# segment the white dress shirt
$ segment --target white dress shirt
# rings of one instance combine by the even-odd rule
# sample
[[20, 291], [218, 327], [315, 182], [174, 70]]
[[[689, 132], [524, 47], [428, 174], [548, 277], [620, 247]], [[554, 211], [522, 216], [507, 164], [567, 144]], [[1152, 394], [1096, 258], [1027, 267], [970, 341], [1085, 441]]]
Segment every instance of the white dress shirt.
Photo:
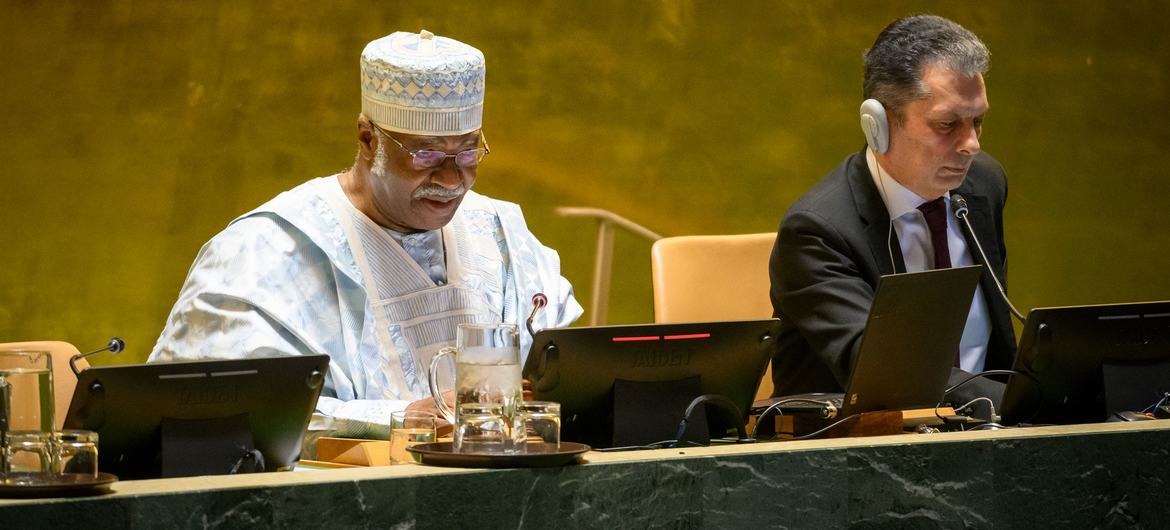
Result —
[[[880, 166], [871, 150], [867, 149], [866, 155], [869, 169], [886, 205], [893, 227], [897, 235], [907, 272], [918, 272], [932, 268], [934, 254], [929, 229], [924, 216], [917, 207], [928, 201], [900, 184]], [[960, 368], [968, 372], [975, 373], [983, 371], [991, 329], [988, 310], [981, 287], [977, 286], [960, 345]], [[967, 266], [975, 264], [957, 218], [950, 214], [946, 215], [949, 253], [953, 267]], [[945, 197], [946, 211], [950, 213], [950, 198], [949, 193]]]

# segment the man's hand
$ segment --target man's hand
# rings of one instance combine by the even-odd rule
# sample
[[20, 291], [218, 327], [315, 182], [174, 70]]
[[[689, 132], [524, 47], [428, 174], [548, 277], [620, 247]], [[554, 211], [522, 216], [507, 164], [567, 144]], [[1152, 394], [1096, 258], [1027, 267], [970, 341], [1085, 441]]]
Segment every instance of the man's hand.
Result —
[[[436, 434], [439, 438], [452, 434], [453, 428], [436, 406], [434, 400], [430, 397], [411, 402], [406, 408], [407, 411], [413, 411], [424, 412], [432, 414], [436, 417]], [[449, 408], [453, 409], [454, 405], [454, 399], [452, 391], [447, 391], [443, 393], [443, 399], [445, 403]]]

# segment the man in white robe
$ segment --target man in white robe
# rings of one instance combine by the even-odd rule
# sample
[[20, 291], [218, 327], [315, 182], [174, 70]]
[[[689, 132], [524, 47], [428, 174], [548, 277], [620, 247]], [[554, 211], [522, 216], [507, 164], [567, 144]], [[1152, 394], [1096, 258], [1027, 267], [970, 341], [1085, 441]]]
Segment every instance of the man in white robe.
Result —
[[363, 111], [357, 123], [359, 150], [353, 167], [342, 174], [310, 180], [233, 221], [200, 250], [149, 361], [215, 359], [329, 353], [331, 365], [311, 429], [350, 435], [385, 436], [391, 411], [430, 407], [427, 379], [430, 360], [439, 349], [453, 344], [458, 323], [508, 322], [520, 326], [523, 355], [532, 341], [523, 324], [533, 310], [532, 295], [545, 293], [549, 304], [536, 313], [536, 328], [567, 326], [583, 313], [567, 280], [560, 275], [558, 254], [541, 244], [528, 229], [518, 206], [471, 192], [480, 162], [490, 151], [481, 131], [485, 63], [481, 51], [457, 41], [423, 32], [418, 34], [399, 32], [370, 43], [361, 56]]

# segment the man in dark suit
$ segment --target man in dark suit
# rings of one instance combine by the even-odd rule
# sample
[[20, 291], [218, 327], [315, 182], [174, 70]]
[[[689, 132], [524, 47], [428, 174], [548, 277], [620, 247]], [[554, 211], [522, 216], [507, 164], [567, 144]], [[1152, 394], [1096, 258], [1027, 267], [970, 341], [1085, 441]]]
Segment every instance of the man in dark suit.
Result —
[[[1016, 341], [1006, 304], [999, 298], [991, 274], [1006, 278], [1006, 249], [1003, 242], [1002, 214], [1008, 192], [1005, 174], [999, 163], [980, 149], [983, 116], [989, 107], [982, 75], [989, 67], [989, 54], [984, 44], [972, 33], [947, 19], [931, 16], [901, 18], [884, 29], [865, 56], [863, 130], [869, 114], [868, 148], [851, 155], [789, 208], [781, 224], [770, 264], [772, 304], [782, 326], [772, 372], [777, 396], [808, 392], [844, 392], [880, 275], [982, 263], [986, 266], [970, 310], [952, 382], [969, 372], [1011, 367]], [[951, 193], [962, 194], [969, 206], [969, 220], [990, 261], [984, 264], [969, 233], [951, 213]], [[996, 384], [984, 384], [974, 393], [999, 398]]]

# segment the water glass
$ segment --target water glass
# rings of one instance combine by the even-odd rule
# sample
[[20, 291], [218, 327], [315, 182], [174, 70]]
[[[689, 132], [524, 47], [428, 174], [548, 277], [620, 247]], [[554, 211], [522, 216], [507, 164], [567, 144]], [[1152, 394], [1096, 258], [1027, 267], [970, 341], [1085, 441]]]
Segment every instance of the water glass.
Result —
[[97, 479], [98, 475], [98, 434], [92, 431], [80, 430], [64, 430], [51, 433], [51, 443], [53, 454], [53, 471], [57, 473], [64, 473], [84, 475]]
[[417, 462], [417, 457], [408, 451], [407, 448], [422, 443], [434, 442], [436, 438], [436, 425], [437, 419], [434, 414], [422, 411], [399, 411], [391, 413], [390, 458], [392, 465], [413, 463]]
[[4, 470], [4, 475], [17, 476], [23, 476], [35, 481], [36, 478], [52, 471], [52, 454], [49, 433], [37, 431], [8, 431], [7, 436], [6, 458], [9, 468]]
[[459, 453], [486, 454], [510, 454], [524, 451], [524, 441], [516, 442], [511, 437], [512, 429], [511, 420], [505, 417], [502, 405], [493, 403], [476, 403], [463, 403], [458, 406], [458, 420], [454, 434], [454, 452]]
[[547, 401], [526, 401], [521, 406], [520, 410], [525, 426], [526, 435], [529, 442], [542, 442], [555, 445], [559, 450], [560, 444], [561, 408], [559, 403]]

